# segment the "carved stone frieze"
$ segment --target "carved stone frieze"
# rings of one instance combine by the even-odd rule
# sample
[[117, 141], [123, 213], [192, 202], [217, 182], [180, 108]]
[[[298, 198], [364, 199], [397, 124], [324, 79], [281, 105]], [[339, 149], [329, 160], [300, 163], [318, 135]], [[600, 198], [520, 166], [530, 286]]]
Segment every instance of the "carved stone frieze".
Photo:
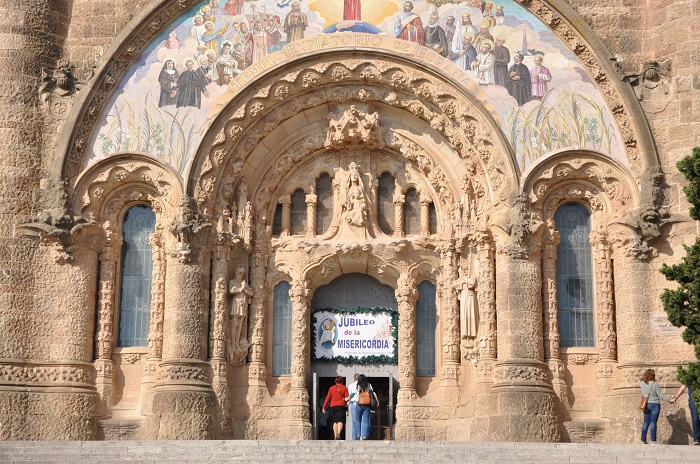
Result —
[[380, 116], [378, 112], [369, 113], [358, 108], [354, 105], [352, 105], [341, 113], [333, 114], [328, 114], [329, 124], [328, 132], [324, 146], [327, 148], [333, 148], [338, 149], [348, 147], [356, 147], [361, 146], [374, 149], [383, 147], [384, 142], [379, 123]]
[[67, 363], [56, 364], [30, 363], [17, 360], [3, 360], [0, 364], [0, 382], [6, 385], [41, 384], [71, 384], [78, 388], [89, 388], [94, 384], [95, 380], [93, 372], [93, 365], [90, 363], [81, 364]]
[[158, 383], [164, 384], [182, 382], [206, 385], [211, 385], [210, 365], [204, 362], [198, 363], [194, 363], [190, 361], [186, 362], [179, 362], [175, 360], [171, 360], [161, 363], [158, 373]]

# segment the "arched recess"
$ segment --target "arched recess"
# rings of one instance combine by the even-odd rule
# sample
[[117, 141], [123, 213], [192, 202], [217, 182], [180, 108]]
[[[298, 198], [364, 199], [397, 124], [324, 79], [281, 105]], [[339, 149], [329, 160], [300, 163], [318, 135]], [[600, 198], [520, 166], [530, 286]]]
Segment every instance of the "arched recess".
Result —
[[[523, 192], [528, 196], [533, 209], [539, 214], [546, 225], [541, 244], [542, 254], [544, 353], [553, 376], [553, 386], [565, 409], [572, 414], [583, 414], [589, 417], [605, 417], [605, 413], [591, 406], [595, 400], [583, 393], [589, 390], [584, 389], [575, 394], [569, 388], [573, 382], [593, 389], [597, 376], [606, 371], [595, 364], [617, 361], [617, 329], [612, 246], [613, 239], [608, 227], [626, 213], [639, 207], [640, 194], [632, 174], [624, 167], [607, 157], [591, 152], [580, 150], [560, 153], [542, 160], [527, 173], [523, 185]], [[593, 264], [595, 334], [595, 347], [579, 349], [574, 348], [564, 349], [560, 348], [557, 296], [557, 275], [556, 262], [559, 233], [555, 227], [554, 215], [560, 207], [568, 203], [577, 203], [582, 205], [590, 212], [591, 232], [588, 238], [592, 248]]]
[[[152, 0], [137, 12], [112, 43], [95, 69], [94, 77], [76, 98], [68, 118], [69, 124], [59, 140], [50, 176], [52, 180], [64, 179], [73, 183], [79, 175], [91, 135], [107, 101], [124, 75], [154, 38], [186, 10], [196, 4], [197, 0]], [[632, 171], [637, 179], [646, 168], [658, 165], [658, 158], [648, 124], [630, 86], [619, 79], [610, 54], [585, 21], [567, 3], [548, 0], [519, 0], [520, 4], [544, 22], [581, 60], [598, 85], [621, 130]]]
[[[139, 363], [142, 357], [149, 357], [141, 376], [136, 376], [142, 387], [153, 383], [156, 364], [162, 355], [163, 322], [165, 307], [165, 269], [164, 242], [166, 238], [162, 233], [176, 210], [178, 198], [182, 195], [182, 179], [170, 167], [147, 156], [136, 154], [124, 154], [113, 156], [97, 163], [80, 176], [72, 192], [71, 203], [74, 210], [82, 216], [95, 222], [102, 229], [102, 238], [99, 242], [99, 255], [98, 296], [96, 312], [95, 354], [96, 382], [104, 415], [109, 415], [115, 397], [112, 393], [114, 375], [118, 373], [123, 363]], [[148, 332], [148, 347], [136, 352], [115, 354], [116, 327], [120, 274], [119, 265], [122, 241], [122, 223], [126, 210], [135, 205], [144, 205], [150, 207], [156, 215], [155, 231], [150, 238], [153, 260], [151, 291], [150, 322]], [[121, 404], [122, 408], [138, 409], [138, 404]]]
[[[384, 53], [366, 52], [360, 60], [350, 49], [322, 53], [322, 60], [308, 58], [287, 64], [284, 68], [264, 74], [232, 100], [213, 124], [190, 168], [187, 190], [198, 202], [203, 213], [215, 217], [219, 214], [218, 208], [231, 203], [244, 177], [249, 198], [255, 198], [256, 216], [271, 224], [275, 206], [270, 203], [281, 180], [303, 160], [336, 149], [385, 151], [408, 160], [428, 181], [436, 198], [444, 200], [441, 209], [443, 217], [457, 210], [463, 185], [469, 183], [471, 192], [482, 209], [501, 207], [519, 182], [510, 149], [493, 115], [461, 84], [414, 61]], [[362, 141], [329, 125], [329, 119], [341, 125], [352, 115], [365, 126], [371, 128]]]

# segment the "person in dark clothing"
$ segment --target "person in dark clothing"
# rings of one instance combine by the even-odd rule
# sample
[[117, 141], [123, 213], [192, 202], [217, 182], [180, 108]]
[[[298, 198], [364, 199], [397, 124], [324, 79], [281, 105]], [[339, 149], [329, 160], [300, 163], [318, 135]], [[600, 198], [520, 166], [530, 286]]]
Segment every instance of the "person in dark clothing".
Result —
[[424, 45], [438, 53], [444, 57], [448, 57], [449, 49], [445, 32], [442, 27], [438, 24], [439, 18], [437, 11], [434, 11], [429, 18], [429, 24], [424, 30]]
[[178, 82], [178, 90], [177, 94], [176, 107], [194, 107], [201, 108], [201, 95], [204, 94], [207, 98], [209, 94], [205, 87], [210, 83], [200, 69], [194, 70], [194, 60], [187, 60], [185, 64], [187, 68], [180, 76]]
[[528, 67], [522, 63], [523, 57], [522, 53], [516, 52], [513, 57], [515, 64], [511, 66], [508, 72], [508, 79], [506, 83], [506, 87], [510, 95], [515, 98], [519, 106], [522, 106], [532, 100], [530, 78], [530, 73]]
[[691, 418], [691, 424], [693, 436], [693, 445], [700, 445], [700, 417], [697, 406], [692, 396], [693, 392], [692, 388], [685, 385], [681, 385], [676, 395], [671, 399], [670, 403], [674, 404], [680, 396], [687, 390], [688, 396], [689, 411]]
[[175, 67], [174, 61], [168, 58], [165, 62], [160, 72], [158, 80], [161, 88], [160, 96], [158, 106], [161, 107], [171, 105], [175, 105], [178, 79], [179, 75]]
[[494, 59], [494, 84], [506, 87], [508, 80], [508, 65], [510, 61], [510, 52], [508, 48], [504, 46], [505, 39], [502, 37], [498, 37], [493, 51]]

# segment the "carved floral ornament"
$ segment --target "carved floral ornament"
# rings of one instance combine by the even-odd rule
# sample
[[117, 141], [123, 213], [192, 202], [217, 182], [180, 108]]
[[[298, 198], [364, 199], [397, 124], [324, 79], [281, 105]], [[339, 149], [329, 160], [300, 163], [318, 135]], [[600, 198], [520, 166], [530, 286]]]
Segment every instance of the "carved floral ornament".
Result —
[[178, 175], [165, 166], [146, 156], [125, 155], [112, 157], [98, 163], [83, 174], [74, 189], [73, 202], [75, 210], [85, 217], [91, 220], [101, 221], [115, 225], [120, 223], [120, 215], [129, 204], [141, 202], [150, 205], [154, 210], [159, 222], [173, 214], [181, 191], [181, 182]]
[[[248, 158], [265, 138], [286, 121], [304, 112], [325, 105], [349, 105], [338, 114], [330, 113], [325, 133], [305, 134], [305, 139], [285, 147], [286, 163], [293, 165], [310, 152], [339, 145], [348, 146], [379, 147], [383, 145], [400, 146], [401, 140], [389, 136], [390, 132], [378, 124], [385, 106], [398, 108], [425, 122], [442, 137], [447, 145], [475, 171], [490, 173], [489, 185], [493, 191], [495, 205], [507, 198], [507, 190], [516, 183], [516, 175], [507, 142], [492, 135], [501, 133], [492, 116], [485, 116], [471, 100], [461, 94], [459, 89], [442, 84], [434, 84], [435, 76], [385, 60], [366, 61], [355, 59], [346, 59], [306, 67], [298, 66], [279, 80], [257, 90], [252, 96], [241, 95], [239, 106], [231, 105], [231, 115], [224, 128], [217, 133], [208, 152], [201, 150], [204, 160], [196, 161], [194, 196], [206, 212], [214, 204], [225, 203], [230, 199], [216, 189], [220, 178], [228, 179], [237, 175], [246, 164], [258, 164]], [[360, 110], [360, 105], [373, 106], [372, 110]], [[381, 130], [387, 135], [380, 138]]]

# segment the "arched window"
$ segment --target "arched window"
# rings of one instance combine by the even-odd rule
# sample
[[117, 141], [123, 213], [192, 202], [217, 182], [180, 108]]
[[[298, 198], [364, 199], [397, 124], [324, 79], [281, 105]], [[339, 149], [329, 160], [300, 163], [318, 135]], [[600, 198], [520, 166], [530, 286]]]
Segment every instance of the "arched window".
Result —
[[437, 233], [437, 225], [438, 225], [436, 208], [434, 203], [431, 202], [429, 205], [429, 232], [431, 235]]
[[393, 235], [394, 231], [394, 207], [393, 200], [395, 188], [395, 178], [389, 173], [384, 173], [379, 177], [378, 186], [377, 218], [379, 227], [386, 235]]
[[292, 327], [292, 307], [290, 295], [291, 286], [289, 282], [282, 281], [274, 287], [273, 298], [273, 333], [272, 362], [272, 375], [276, 376], [291, 375], [291, 370]]
[[560, 207], [555, 214], [555, 225], [560, 234], [560, 243], [557, 250], [556, 272], [557, 276], [557, 299], [560, 340], [560, 347], [595, 347], [593, 292], [592, 249], [589, 241], [590, 229], [590, 213], [585, 207], [577, 203], [569, 203]]
[[306, 197], [305, 193], [301, 188], [294, 191], [291, 197], [291, 235], [305, 235], [307, 227], [307, 214]]
[[418, 299], [416, 305], [416, 376], [435, 376], [436, 364], [436, 286], [427, 280], [417, 286], [418, 294]]
[[420, 198], [416, 188], [411, 188], [405, 192], [404, 215], [404, 231], [405, 235], [420, 235]]
[[326, 233], [330, 227], [333, 215], [333, 189], [331, 176], [327, 173], [323, 173], [316, 179], [316, 193], [317, 197], [316, 210], [316, 235], [322, 235]]
[[282, 231], [282, 225], [283, 205], [279, 203], [276, 206], [274, 214], [273, 221], [272, 234], [275, 236], [280, 236]]
[[121, 257], [121, 278], [119, 308], [119, 327], [118, 346], [125, 347], [147, 346], [150, 315], [152, 268], [152, 251], [148, 236], [155, 231], [155, 213], [147, 206], [134, 206], [126, 212], [122, 227], [123, 241]]

